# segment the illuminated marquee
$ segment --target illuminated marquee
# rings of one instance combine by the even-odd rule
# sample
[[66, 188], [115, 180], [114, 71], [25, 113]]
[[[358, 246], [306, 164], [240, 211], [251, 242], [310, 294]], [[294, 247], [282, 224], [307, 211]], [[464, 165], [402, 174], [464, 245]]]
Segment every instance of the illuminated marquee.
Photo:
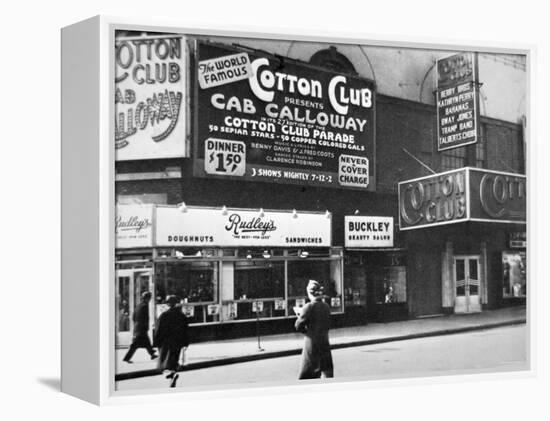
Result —
[[407, 181], [399, 183], [399, 218], [400, 229], [405, 230], [468, 221], [513, 223], [526, 223], [526, 178], [522, 175], [489, 171], [475, 168], [463, 168], [461, 169]]

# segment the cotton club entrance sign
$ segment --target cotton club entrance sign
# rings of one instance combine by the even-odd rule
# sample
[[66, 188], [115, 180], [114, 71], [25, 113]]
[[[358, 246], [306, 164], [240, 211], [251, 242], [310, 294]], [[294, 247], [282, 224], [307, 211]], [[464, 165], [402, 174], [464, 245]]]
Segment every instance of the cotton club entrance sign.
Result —
[[406, 181], [399, 183], [399, 200], [400, 230], [406, 230], [469, 221], [509, 223], [526, 223], [526, 179], [524, 175], [514, 174], [467, 167], [465, 168]]

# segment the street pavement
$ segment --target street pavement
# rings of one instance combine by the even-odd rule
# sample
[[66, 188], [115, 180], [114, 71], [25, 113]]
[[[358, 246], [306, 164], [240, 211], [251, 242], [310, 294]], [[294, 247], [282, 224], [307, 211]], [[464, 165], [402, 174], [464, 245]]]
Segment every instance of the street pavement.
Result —
[[[180, 375], [177, 385], [180, 389], [197, 391], [203, 389], [235, 387], [250, 387], [271, 384], [301, 384], [312, 382], [322, 382], [398, 378], [491, 372], [509, 372], [528, 369], [527, 348], [527, 327], [523, 324], [490, 329], [470, 331], [451, 335], [435, 336], [363, 346], [343, 348], [332, 351], [335, 369], [335, 378], [309, 381], [297, 381], [297, 375], [301, 357], [297, 355], [259, 360], [183, 372]], [[118, 391], [137, 390], [168, 389], [169, 382], [162, 374], [120, 381], [116, 386]]]
[[[406, 339], [442, 335], [516, 324], [526, 323], [526, 310], [524, 306], [519, 306], [470, 314], [458, 314], [385, 323], [371, 323], [361, 326], [332, 329], [330, 333], [331, 347], [335, 349], [356, 346], [369, 345]], [[191, 370], [263, 359], [296, 355], [301, 352], [303, 335], [298, 333], [284, 334], [261, 337], [260, 344], [262, 351], [258, 347], [257, 337], [251, 337], [229, 340], [204, 342], [191, 344], [186, 353], [185, 370]], [[128, 379], [158, 374], [156, 361], [151, 361], [145, 349], [139, 349], [133, 357], [134, 364], [128, 364], [122, 361], [127, 349], [116, 349], [116, 380], [126, 381]]]

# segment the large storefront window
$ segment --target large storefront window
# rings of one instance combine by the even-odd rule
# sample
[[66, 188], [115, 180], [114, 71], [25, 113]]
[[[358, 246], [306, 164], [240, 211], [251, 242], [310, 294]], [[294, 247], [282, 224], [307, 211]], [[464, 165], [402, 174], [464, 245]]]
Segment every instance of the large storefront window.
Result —
[[189, 323], [199, 323], [219, 320], [218, 291], [218, 261], [197, 261], [189, 262], [171, 261], [156, 264], [155, 281], [155, 291], [157, 315], [166, 309], [165, 299], [169, 295], [176, 295], [181, 301], [182, 309], [190, 319]]
[[278, 317], [285, 316], [285, 306], [280, 304], [285, 295], [285, 276], [284, 261], [272, 261], [268, 259], [261, 260], [247, 260], [235, 262], [234, 269], [234, 299], [236, 300], [233, 317], [235, 319], [244, 319]]
[[406, 268], [403, 266], [380, 267], [374, 275], [374, 292], [376, 304], [406, 303]]
[[333, 312], [337, 312], [342, 311], [342, 305], [341, 298], [342, 294], [341, 275], [341, 260], [301, 260], [299, 261], [289, 261], [288, 266], [288, 302], [289, 308], [300, 307], [305, 304], [307, 297], [306, 289], [308, 282], [312, 279], [317, 281], [323, 286], [325, 302], [330, 305]]
[[521, 251], [505, 251], [502, 253], [503, 275], [503, 298], [526, 297], [526, 253]]
[[360, 321], [364, 316], [382, 320], [406, 318], [407, 311], [407, 281], [405, 255], [401, 250], [393, 251], [350, 251], [346, 258], [344, 290], [345, 305]]
[[262, 261], [243, 261], [235, 263], [235, 299], [254, 299], [263, 298], [284, 297], [284, 262]]
[[190, 318], [189, 323], [228, 322], [233, 321], [290, 317], [295, 316], [294, 306], [301, 307], [308, 302], [306, 286], [310, 279], [315, 279], [324, 286], [324, 301], [330, 305], [332, 312], [343, 312], [342, 291], [342, 256], [341, 249], [336, 249], [308, 250], [274, 249], [270, 250], [220, 249], [198, 250], [194, 249], [168, 250], [158, 250], [159, 257], [155, 260], [155, 308], [157, 317], [167, 309], [166, 300], [167, 295], [175, 295], [179, 298], [182, 311]]

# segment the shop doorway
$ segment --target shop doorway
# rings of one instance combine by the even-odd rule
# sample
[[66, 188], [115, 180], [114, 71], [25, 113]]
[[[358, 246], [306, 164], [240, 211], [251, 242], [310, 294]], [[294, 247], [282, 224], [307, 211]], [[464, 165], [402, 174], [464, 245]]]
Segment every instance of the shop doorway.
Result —
[[455, 296], [455, 313], [469, 313], [481, 311], [480, 294], [480, 256], [454, 256], [454, 274]]
[[140, 303], [142, 293], [148, 291], [153, 294], [153, 300], [150, 301], [149, 308], [149, 318], [152, 324], [154, 320], [153, 314], [154, 292], [152, 278], [152, 269], [120, 269], [116, 271], [116, 316], [116, 346], [130, 346], [134, 324], [133, 317], [134, 308]]

